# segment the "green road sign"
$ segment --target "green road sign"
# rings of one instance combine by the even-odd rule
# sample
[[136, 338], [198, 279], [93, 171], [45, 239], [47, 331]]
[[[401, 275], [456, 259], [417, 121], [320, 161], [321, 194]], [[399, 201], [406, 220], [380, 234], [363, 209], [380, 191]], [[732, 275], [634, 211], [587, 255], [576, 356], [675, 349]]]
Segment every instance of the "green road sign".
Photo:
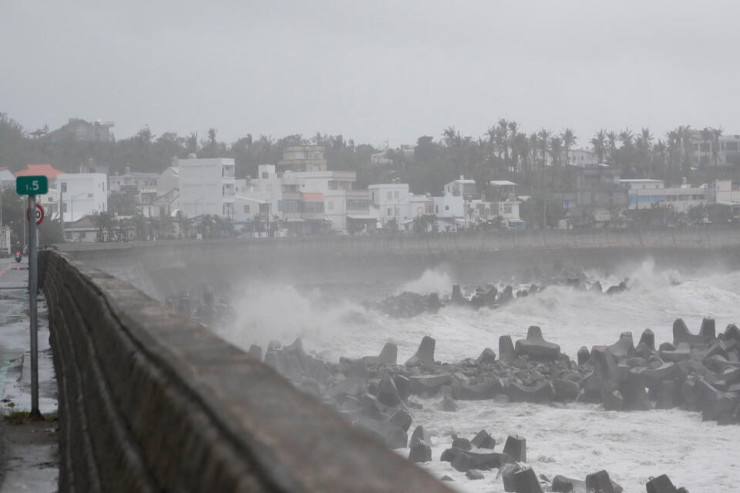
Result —
[[20, 195], [39, 195], [48, 193], [48, 181], [46, 176], [41, 175], [37, 176], [25, 176], [17, 177], [16, 182], [16, 192]]

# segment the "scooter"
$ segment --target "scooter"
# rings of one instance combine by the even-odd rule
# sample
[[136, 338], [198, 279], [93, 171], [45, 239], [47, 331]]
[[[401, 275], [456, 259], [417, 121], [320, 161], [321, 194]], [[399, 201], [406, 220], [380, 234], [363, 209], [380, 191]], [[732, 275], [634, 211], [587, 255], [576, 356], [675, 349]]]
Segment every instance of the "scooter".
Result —
[[15, 259], [17, 263], [20, 263], [22, 259], [22, 254], [20, 251], [16, 251], [15, 255]]

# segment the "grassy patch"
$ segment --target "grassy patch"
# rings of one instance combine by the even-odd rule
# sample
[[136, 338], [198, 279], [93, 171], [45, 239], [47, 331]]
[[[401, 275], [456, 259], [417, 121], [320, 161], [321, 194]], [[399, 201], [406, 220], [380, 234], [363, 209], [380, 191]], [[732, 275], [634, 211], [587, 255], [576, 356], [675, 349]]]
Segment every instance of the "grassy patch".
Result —
[[27, 421], [29, 415], [29, 411], [14, 411], [4, 416], [4, 421], [11, 425], [20, 425]]

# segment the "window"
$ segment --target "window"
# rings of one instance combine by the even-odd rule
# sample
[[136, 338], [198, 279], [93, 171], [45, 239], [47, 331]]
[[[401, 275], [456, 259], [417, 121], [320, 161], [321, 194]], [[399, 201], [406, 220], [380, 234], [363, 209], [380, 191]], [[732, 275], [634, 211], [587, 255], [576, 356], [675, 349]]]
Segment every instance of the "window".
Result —
[[399, 199], [399, 192], [397, 191], [394, 192], [394, 197], [395, 199]]
[[449, 211], [449, 205], [446, 205], [445, 207], [445, 211]]
[[249, 214], [250, 212], [250, 206], [248, 205], [244, 205], [244, 213]]
[[262, 179], [268, 179], [269, 177], [269, 173], [267, 172], [263, 172], [262, 175]]
[[392, 199], [392, 193], [393, 192], [389, 191], [387, 193], [387, 199], [390, 199], [388, 200]]
[[61, 191], [64, 193], [68, 192], [67, 191], [67, 184], [66, 182], [62, 182], [61, 185]]
[[387, 208], [387, 216], [392, 216], [392, 208]]
[[505, 214], [511, 214], [512, 210], [512, 205], [508, 203], [505, 203], [503, 209]]

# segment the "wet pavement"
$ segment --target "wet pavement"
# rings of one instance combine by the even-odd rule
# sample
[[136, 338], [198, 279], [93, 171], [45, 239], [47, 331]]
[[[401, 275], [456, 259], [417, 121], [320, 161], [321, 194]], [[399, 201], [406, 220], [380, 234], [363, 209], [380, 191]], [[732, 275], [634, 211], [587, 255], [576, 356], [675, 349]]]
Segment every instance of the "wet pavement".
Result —
[[30, 422], [19, 413], [31, 411], [30, 338], [27, 285], [28, 281], [27, 258], [18, 265], [13, 258], [0, 259], [0, 414], [4, 415], [0, 427], [0, 493], [23, 491], [40, 492], [57, 492], [58, 471], [57, 392], [49, 343], [48, 319], [43, 295], [39, 296], [38, 310], [39, 376], [39, 409], [45, 417], [44, 421]]

